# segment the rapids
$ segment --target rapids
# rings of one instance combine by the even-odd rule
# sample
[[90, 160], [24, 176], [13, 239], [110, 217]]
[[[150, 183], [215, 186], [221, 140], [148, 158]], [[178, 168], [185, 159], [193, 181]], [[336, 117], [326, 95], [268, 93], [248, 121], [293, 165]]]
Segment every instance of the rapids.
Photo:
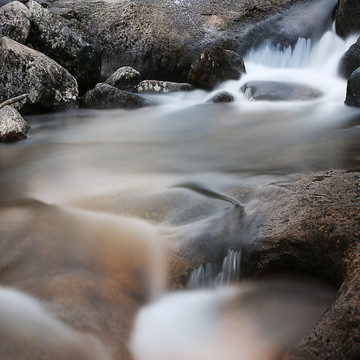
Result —
[[[359, 165], [359, 110], [344, 106], [346, 82], [337, 75], [338, 62], [355, 38], [343, 40], [328, 30], [317, 43], [300, 38], [295, 47], [282, 49], [267, 44], [249, 52], [244, 59], [248, 73], [238, 81], [228, 81], [210, 93], [199, 90], [193, 92], [148, 96], [154, 107], [134, 111], [114, 110], [76, 110], [26, 117], [32, 128], [30, 139], [14, 144], [0, 146], [2, 232], [21, 245], [13, 247], [10, 242], [1, 253], [1, 275], [0, 304], [11, 298], [23, 308], [35, 309], [32, 316], [22, 318], [28, 325], [31, 320], [40, 333], [49, 328], [48, 336], [76, 339], [82, 347], [85, 340], [106, 358], [128, 358], [126, 343], [135, 313], [147, 297], [135, 287], [143, 282], [138, 278], [147, 273], [155, 274], [150, 283], [157, 286], [149, 291], [153, 299], [163, 295], [164, 270], [158, 268], [160, 249], [154, 256], [154, 230], [161, 238], [159, 248], [174, 248], [188, 240], [198, 250], [206, 253], [206, 263], [220, 263], [230, 249], [241, 250], [241, 242], [247, 242], [246, 219], [250, 219], [252, 206], [262, 200], [256, 198], [256, 190], [267, 184], [283, 184], [295, 174], [331, 169], [353, 167]], [[196, 291], [178, 291], [145, 308], [137, 319], [131, 347], [136, 360], [233, 359], [234, 354], [242, 354], [244, 359], [273, 359], [280, 347], [295, 344], [322, 312], [332, 297], [326, 289], [302, 283], [294, 287], [292, 281], [273, 285], [261, 284]], [[247, 81], [266, 80], [301, 83], [322, 91], [323, 96], [313, 100], [286, 102], [255, 101], [238, 91]], [[193, 288], [204, 282], [215, 283], [219, 270], [212, 275], [202, 267], [193, 276], [189, 287]], [[231, 104], [213, 104], [208, 101], [219, 91], [229, 91], [236, 100]], [[10, 314], [4, 306], [0, 313], [0, 331], [12, 337], [7, 328]], [[222, 254], [212, 253], [211, 242], [225, 229]], [[240, 258], [233, 254], [232, 261], [236, 270], [230, 277], [238, 281]], [[261, 299], [263, 292], [274, 294], [274, 300], [266, 305]], [[76, 338], [74, 331], [95, 334], [96, 338]], [[21, 315], [16, 316], [15, 335], [24, 337], [20, 330]], [[114, 279], [121, 282], [115, 304], [110, 295], [117, 286]], [[117, 305], [122, 307], [123, 323], [111, 321], [117, 317]], [[184, 279], [177, 279], [173, 268], [169, 275], [171, 281], [185, 285]], [[115, 348], [121, 336], [123, 349], [106, 352], [103, 347]], [[310, 320], [302, 324], [297, 313], [300, 308]], [[276, 322], [285, 312], [289, 315], [290, 322]], [[30, 294], [37, 299], [5, 287], [14, 287]], [[294, 323], [299, 324], [298, 330], [287, 336]], [[128, 270], [132, 263], [142, 271]], [[304, 297], [298, 297], [299, 289], [304, 289]], [[80, 303], [87, 294], [91, 300]], [[270, 335], [275, 321], [277, 330]], [[108, 275], [99, 278], [93, 272]], [[102, 321], [103, 314], [111, 326]], [[89, 281], [92, 291], [85, 290]], [[136, 222], [127, 216], [142, 219]], [[260, 307], [252, 307], [252, 300]], [[100, 309], [101, 316], [93, 309]]]

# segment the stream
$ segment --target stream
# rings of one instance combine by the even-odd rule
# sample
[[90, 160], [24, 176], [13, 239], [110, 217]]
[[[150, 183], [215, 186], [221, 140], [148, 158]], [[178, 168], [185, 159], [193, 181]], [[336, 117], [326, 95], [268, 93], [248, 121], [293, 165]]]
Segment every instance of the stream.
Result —
[[[255, 206], [257, 189], [269, 184], [284, 184], [296, 175], [332, 169], [354, 168], [359, 165], [360, 111], [344, 105], [346, 81], [337, 75], [339, 59], [357, 37], [342, 40], [329, 29], [317, 42], [300, 38], [295, 47], [282, 49], [266, 44], [248, 53], [244, 60], [247, 72], [240, 80], [224, 82], [211, 93], [200, 91], [147, 96], [154, 106], [134, 111], [81, 109], [26, 117], [32, 128], [29, 139], [15, 144], [0, 144], [1, 231], [6, 239], [1, 252], [0, 331], [11, 344], [0, 349], [1, 355], [14, 350], [12, 340], [25, 337], [42, 347], [71, 345], [59, 358], [100, 359], [127, 359], [129, 355], [127, 345], [135, 314], [148, 296], [155, 301], [139, 312], [131, 338], [130, 351], [136, 360], [275, 359], [281, 349], [296, 344], [321, 314], [332, 299], [333, 292], [325, 286], [301, 280], [278, 279], [241, 285], [228, 285], [230, 281], [218, 280], [222, 261], [231, 249], [240, 251], [242, 242], [248, 241], [246, 231], [231, 231], [239, 219], [251, 219], [251, 208]], [[254, 101], [249, 93], [242, 93], [239, 88], [251, 81], [272, 81], [302, 84], [321, 91], [321, 97], [303, 101]], [[189, 240], [205, 262], [195, 267], [187, 290], [179, 290], [188, 281], [167, 273], [166, 248], [175, 249]], [[231, 253], [232, 265], [221, 276], [239, 281], [239, 253]], [[236, 100], [229, 104], [215, 104], [208, 101], [220, 91], [228, 91]], [[221, 232], [222, 254], [212, 252], [212, 242]], [[179, 287], [167, 295], [166, 282], [168, 277]], [[224, 213], [223, 209], [232, 208], [239, 203], [236, 213]], [[226, 228], [225, 237], [219, 228]]]

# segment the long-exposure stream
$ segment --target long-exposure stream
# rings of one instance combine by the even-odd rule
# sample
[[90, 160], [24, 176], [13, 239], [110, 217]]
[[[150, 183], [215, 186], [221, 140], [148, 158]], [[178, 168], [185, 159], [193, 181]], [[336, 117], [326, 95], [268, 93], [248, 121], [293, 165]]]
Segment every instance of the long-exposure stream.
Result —
[[[153, 106], [137, 110], [100, 110], [78, 109], [26, 117], [32, 129], [27, 141], [0, 146], [1, 233], [4, 240], [0, 253], [0, 333], [3, 339], [0, 348], [0, 358], [23, 359], [120, 359], [153, 360], [275, 359], [281, 351], [300, 342], [334, 298], [333, 289], [299, 276], [266, 276], [256, 281], [245, 280], [252, 272], [242, 273], [241, 259], [244, 246], [254, 243], [253, 233], [268, 214], [267, 204], [285, 192], [290, 181], [304, 175], [331, 170], [356, 168], [359, 164], [360, 111], [345, 105], [346, 81], [338, 76], [338, 61], [357, 37], [341, 40], [329, 29], [319, 40], [299, 39], [294, 48], [281, 48], [265, 44], [249, 52], [244, 59], [247, 73], [239, 80], [225, 82], [210, 93], [200, 90], [159, 95], [146, 95]], [[228, 91], [236, 101], [228, 104], [215, 104], [210, 101], [219, 91]], [[250, 84], [270, 86], [266, 95], [256, 98]], [[230, 264], [221, 267], [227, 254]]]

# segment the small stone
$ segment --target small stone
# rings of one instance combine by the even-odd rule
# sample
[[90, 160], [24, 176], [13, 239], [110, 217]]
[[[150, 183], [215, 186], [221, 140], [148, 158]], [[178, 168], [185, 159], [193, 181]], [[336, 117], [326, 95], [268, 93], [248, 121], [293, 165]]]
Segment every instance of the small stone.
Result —
[[234, 102], [234, 96], [229, 93], [225, 91], [222, 91], [215, 95], [210, 101], [211, 101], [214, 103], [227, 103]]
[[131, 91], [134, 87], [135, 85], [139, 83], [140, 77], [140, 73], [132, 67], [126, 66], [127, 67], [122, 67], [115, 71], [105, 82], [106, 83], [119, 89], [124, 90]]
[[12, 142], [27, 138], [27, 134], [30, 129], [30, 125], [24, 120], [18, 111], [11, 106], [8, 105], [0, 109], [0, 142]]

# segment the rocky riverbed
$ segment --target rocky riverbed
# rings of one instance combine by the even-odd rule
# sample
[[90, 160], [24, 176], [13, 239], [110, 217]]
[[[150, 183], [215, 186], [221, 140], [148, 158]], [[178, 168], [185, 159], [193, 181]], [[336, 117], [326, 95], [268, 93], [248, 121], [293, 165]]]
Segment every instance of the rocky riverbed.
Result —
[[[6, 359], [132, 359], [128, 346], [134, 319], [139, 308], [164, 291], [185, 286], [193, 269], [211, 264], [217, 269], [230, 249], [241, 252], [240, 281], [254, 281], [281, 274], [301, 275], [323, 281], [337, 293], [317, 318], [291, 342], [269, 347], [264, 359], [359, 359], [358, 335], [360, 323], [359, 298], [360, 171], [358, 137], [360, 85], [359, 4], [354, 0], [219, 1], [171, 0], [154, 1], [66, 0], [0, 1], [0, 135], [1, 143], [0, 220], [0, 332], [3, 336], [0, 357]], [[265, 59], [279, 50], [282, 57], [296, 51], [311, 52], [331, 28], [350, 43], [336, 62], [337, 77], [330, 86], [347, 83], [347, 91], [330, 93], [327, 83], [300, 83], [305, 72], [294, 81], [290, 79], [291, 62], [285, 73], [273, 72], [278, 79], [255, 77], [265, 74], [263, 64], [254, 64], [251, 51], [262, 48]], [[329, 45], [318, 49], [319, 53], [329, 51]]]

